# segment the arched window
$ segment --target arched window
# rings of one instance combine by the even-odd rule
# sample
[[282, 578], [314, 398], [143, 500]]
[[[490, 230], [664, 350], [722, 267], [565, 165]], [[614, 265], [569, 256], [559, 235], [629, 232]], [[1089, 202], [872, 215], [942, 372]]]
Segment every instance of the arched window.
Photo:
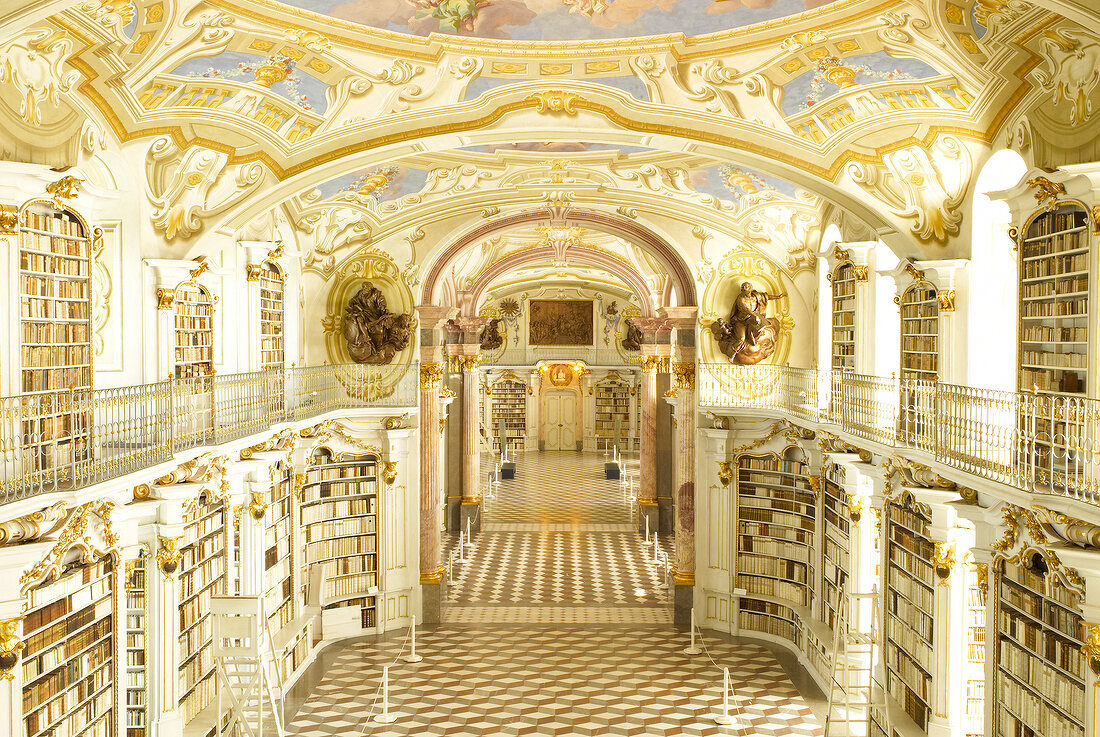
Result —
[[844, 262], [837, 266], [832, 275], [832, 313], [831, 333], [832, 355], [831, 366], [833, 370], [850, 371], [855, 370], [855, 353], [856, 339], [855, 316], [856, 300], [855, 293], [856, 281], [855, 266], [850, 262]]
[[278, 265], [270, 261], [265, 261], [260, 268], [260, 369], [282, 369], [285, 364], [285, 280], [283, 272]]
[[907, 288], [900, 297], [901, 341], [901, 378], [924, 381], [935, 381], [938, 375], [938, 344], [939, 310], [937, 289], [927, 282], [918, 281]]
[[174, 303], [175, 353], [174, 361], [176, 378], [187, 378], [213, 375], [213, 301], [208, 291], [196, 282], [185, 282], [176, 287]]

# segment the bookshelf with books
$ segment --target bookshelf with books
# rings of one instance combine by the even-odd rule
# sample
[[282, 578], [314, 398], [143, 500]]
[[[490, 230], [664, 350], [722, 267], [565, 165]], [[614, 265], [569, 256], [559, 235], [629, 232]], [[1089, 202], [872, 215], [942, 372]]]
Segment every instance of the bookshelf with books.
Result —
[[507, 446], [511, 450], [523, 450], [526, 433], [526, 414], [527, 386], [524, 382], [511, 378], [504, 378], [492, 385], [491, 398], [491, 413], [492, 425], [491, 434], [494, 440], [494, 449], [499, 451], [501, 445], [500, 424], [503, 419]]
[[856, 324], [856, 266], [850, 262], [846, 261], [838, 265], [832, 275], [831, 324], [831, 366], [833, 370], [851, 371], [855, 370]]
[[822, 587], [820, 591], [820, 620], [830, 629], [834, 628], [839, 611], [840, 595], [850, 571], [850, 521], [847, 514], [846, 495], [841, 484], [839, 466], [831, 464], [825, 468], [821, 478], [822, 522]]
[[260, 369], [282, 369], [285, 364], [284, 327], [285, 307], [284, 289], [285, 285], [284, 276], [279, 266], [266, 260], [260, 267], [259, 281], [260, 289]]
[[185, 724], [189, 723], [211, 704], [215, 693], [215, 675], [212, 648], [212, 623], [210, 613], [211, 596], [226, 596], [228, 579], [226, 508], [225, 502], [210, 499], [205, 495], [188, 506], [184, 516], [184, 534], [180, 546], [181, 557], [179, 565], [179, 704]]
[[1090, 325], [1093, 260], [1088, 212], [1077, 204], [1065, 203], [1049, 212], [1043, 211], [1033, 217], [1024, 230], [1019, 246], [1019, 389], [1085, 395], [1088, 386]]
[[1086, 737], [1086, 659], [1083, 652], [1084, 628], [1078, 594], [1062, 584], [1048, 566], [1042, 554], [1033, 553], [1020, 563], [1002, 562], [996, 576], [996, 706], [994, 710], [995, 734], [999, 737], [1037, 736]]
[[132, 561], [133, 569], [128, 562], [129, 577], [124, 583], [126, 608], [125, 677], [126, 692], [125, 711], [125, 737], [146, 737], [147, 713], [146, 628], [147, 619], [146, 600], [146, 574], [145, 557]]
[[[267, 505], [264, 522], [262, 574], [263, 604], [269, 631], [274, 639], [281, 642], [286, 638], [282, 634], [284, 629], [292, 625], [299, 613], [298, 599], [295, 588], [295, 571], [292, 538], [293, 518], [292, 514], [293, 480], [291, 471], [280, 466], [278, 476], [267, 493], [265, 501]], [[281, 665], [284, 681], [295, 669], [290, 667], [288, 653], [281, 653]]]
[[83, 413], [74, 411], [70, 390], [86, 390], [92, 387], [91, 279], [92, 251], [86, 225], [72, 212], [56, 209], [46, 203], [32, 203], [25, 208], [20, 219], [19, 238], [19, 386], [22, 393], [42, 395], [38, 411], [22, 420], [25, 439], [22, 445], [34, 470], [45, 470], [88, 459], [91, 452], [88, 431], [90, 418]]
[[213, 320], [214, 304], [209, 292], [203, 287], [193, 282], [185, 282], [176, 287], [174, 301], [174, 320], [175, 346], [174, 361], [176, 378], [204, 377], [213, 375]]
[[903, 292], [900, 298], [901, 376], [902, 380], [936, 381], [939, 369], [938, 345], [939, 325], [939, 307], [936, 288], [927, 282], [918, 281]]
[[[631, 396], [629, 383], [616, 376], [611, 376], [596, 384], [594, 391], [595, 397], [595, 432], [598, 450], [617, 445], [624, 450], [628, 449], [630, 434], [630, 414]], [[619, 429], [616, 437], [616, 425]]]
[[931, 518], [928, 509], [910, 497], [886, 504], [886, 532], [884, 628], [884, 656], [887, 693], [920, 732], [926, 732], [932, 712], [933, 678], [935, 672], [934, 621], [936, 580], [932, 563], [935, 547], [929, 536]]
[[320, 448], [312, 457], [302, 489], [300, 510], [304, 549], [304, 580], [311, 580], [315, 569], [320, 569], [323, 582], [320, 601], [323, 611], [355, 607], [359, 610], [358, 620], [364, 630], [377, 627], [377, 600], [379, 585], [378, 532], [378, 458], [373, 455], [334, 454], [326, 448]]
[[986, 576], [984, 568], [979, 575], [976, 565], [966, 565], [966, 603], [965, 612], [966, 642], [967, 653], [964, 668], [964, 678], [966, 683], [965, 724], [964, 734], [968, 737], [982, 737], [985, 733], [985, 703], [987, 598], [984, 578], [980, 582], [978, 576]]
[[52, 737], [56, 735], [80, 735], [84, 737], [115, 737], [116, 679], [115, 573], [113, 557], [107, 556], [93, 563], [69, 566], [56, 579], [30, 590], [27, 600], [27, 612], [23, 620], [22, 685], [22, 711], [26, 737]]
[[807, 666], [815, 677], [826, 678], [831, 637], [811, 616], [815, 578], [817, 504], [810, 482], [808, 465], [799, 458], [801, 451], [791, 447], [782, 454], [746, 454], [739, 457], [737, 463], [737, 541], [736, 586], [748, 592], [739, 598], [738, 628], [789, 641], [805, 656]]
[[737, 494], [738, 502], [737, 586], [752, 594], [769, 596], [798, 607], [811, 607], [814, 582], [814, 539], [817, 513], [814, 495], [810, 485], [808, 465], [789, 456], [799, 451], [793, 450], [786, 455], [741, 455], [738, 460]]

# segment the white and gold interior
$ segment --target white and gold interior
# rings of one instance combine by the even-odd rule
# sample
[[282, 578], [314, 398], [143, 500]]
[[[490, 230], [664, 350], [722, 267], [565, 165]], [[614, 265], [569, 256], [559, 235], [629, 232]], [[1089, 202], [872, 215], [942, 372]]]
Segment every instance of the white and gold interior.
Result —
[[[480, 503], [481, 453], [624, 451], [641, 459], [640, 514], [674, 537], [675, 621], [765, 638], [789, 648], [828, 695], [838, 569], [850, 593], [877, 593], [888, 615], [881, 642], [892, 727], [900, 734], [1100, 736], [1100, 404], [1097, 247], [1100, 231], [1100, 10], [1094, 0], [762, 0], [348, 0], [6, 0], [0, 17], [0, 313], [0, 474], [0, 732], [29, 737], [52, 733], [37, 717], [32, 668], [48, 606], [77, 590], [113, 643], [111, 703], [90, 719], [69, 715], [52, 734], [172, 737], [211, 729], [210, 650], [194, 590], [211, 574], [222, 594], [269, 598], [282, 688], [289, 689], [326, 643], [441, 619], [441, 527], [457, 531]], [[758, 583], [743, 541], [742, 498], [754, 472], [772, 473], [816, 510], [807, 592]], [[354, 479], [366, 512], [350, 529], [373, 548], [374, 584], [329, 571], [305, 540], [311, 487], [331, 482], [328, 472]], [[379, 288], [392, 312], [414, 316], [410, 340], [386, 368], [353, 367], [341, 329], [345, 304], [365, 280]], [[782, 330], [773, 354], [757, 367], [732, 366], [711, 333], [745, 280], [767, 293]], [[590, 302], [594, 337], [587, 347], [532, 344], [528, 316], [539, 299]], [[1061, 635], [1002, 595], [1014, 577], [1069, 623]], [[895, 530], [927, 558], [927, 582], [890, 566]], [[1031, 625], [1066, 657], [1012, 651], [1013, 632]], [[929, 637], [907, 644], [889, 628], [914, 627], [921, 608], [935, 614]], [[502, 347], [479, 351], [476, 338], [489, 320], [500, 320]], [[920, 585], [933, 592], [909, 608], [896, 605], [899, 590]], [[144, 671], [132, 677], [121, 662], [144, 642]], [[630, 320], [643, 329], [641, 351], [622, 348]], [[349, 514], [315, 496], [320, 520]], [[787, 543], [770, 540], [771, 564], [790, 559]], [[37, 247], [76, 249], [32, 262]], [[148, 694], [128, 710], [127, 684]]]

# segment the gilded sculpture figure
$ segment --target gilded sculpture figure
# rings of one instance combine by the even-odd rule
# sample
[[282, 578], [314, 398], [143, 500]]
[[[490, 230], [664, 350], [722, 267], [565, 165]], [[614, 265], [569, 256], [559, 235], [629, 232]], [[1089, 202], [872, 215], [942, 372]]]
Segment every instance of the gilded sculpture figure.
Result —
[[343, 334], [346, 340], [350, 356], [355, 363], [378, 364], [389, 364], [396, 354], [407, 346], [410, 338], [411, 320], [410, 315], [398, 315], [388, 311], [384, 295], [370, 281], [363, 283], [358, 291], [348, 302], [343, 321]]
[[721, 350], [733, 363], [741, 365], [754, 365], [770, 357], [774, 352], [780, 333], [781, 325], [778, 319], [765, 316], [769, 299], [779, 299], [786, 295], [771, 295], [755, 289], [751, 282], [746, 281], [741, 284], [741, 290], [736, 298], [729, 319], [716, 319], [711, 328]]

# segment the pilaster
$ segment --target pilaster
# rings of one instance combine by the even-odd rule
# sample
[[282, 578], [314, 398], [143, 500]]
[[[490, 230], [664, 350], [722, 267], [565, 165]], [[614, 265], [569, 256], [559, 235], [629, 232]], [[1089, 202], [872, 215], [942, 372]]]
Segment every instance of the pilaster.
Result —
[[461, 399], [462, 408], [461, 457], [462, 492], [458, 523], [460, 529], [480, 530], [481, 518], [480, 428], [479, 413], [481, 384], [479, 335], [482, 329], [490, 322], [489, 318], [473, 317], [463, 317], [450, 319], [446, 324], [452, 340], [448, 347], [451, 362], [462, 376]]
[[695, 329], [697, 308], [692, 307], [664, 308], [661, 313], [673, 324], [671, 375], [676, 396], [676, 446], [673, 456], [673, 482], [675, 546], [673, 577], [675, 586], [674, 607], [674, 623], [681, 626], [689, 625], [695, 581], [695, 522], [696, 496], [695, 477], [696, 417], [695, 386], [696, 379], [695, 348]]
[[440, 389], [445, 370], [443, 347], [446, 332], [443, 325], [455, 315], [455, 309], [423, 305], [418, 307], [420, 343], [419, 405], [419, 581], [421, 588], [421, 617], [425, 623], [438, 623], [441, 618], [441, 604], [443, 599], [444, 571], [441, 555], [440, 509], [443, 502], [443, 486], [441, 473], [443, 465], [443, 441], [440, 405]]
[[641, 402], [641, 422], [640, 478], [641, 484], [638, 503], [641, 514], [639, 518], [639, 529], [645, 529], [646, 518], [652, 528], [659, 529], [658, 484], [658, 373], [668, 373], [670, 358], [669, 340], [672, 328], [671, 322], [664, 318], [632, 318], [633, 324], [642, 331], [640, 376]]

